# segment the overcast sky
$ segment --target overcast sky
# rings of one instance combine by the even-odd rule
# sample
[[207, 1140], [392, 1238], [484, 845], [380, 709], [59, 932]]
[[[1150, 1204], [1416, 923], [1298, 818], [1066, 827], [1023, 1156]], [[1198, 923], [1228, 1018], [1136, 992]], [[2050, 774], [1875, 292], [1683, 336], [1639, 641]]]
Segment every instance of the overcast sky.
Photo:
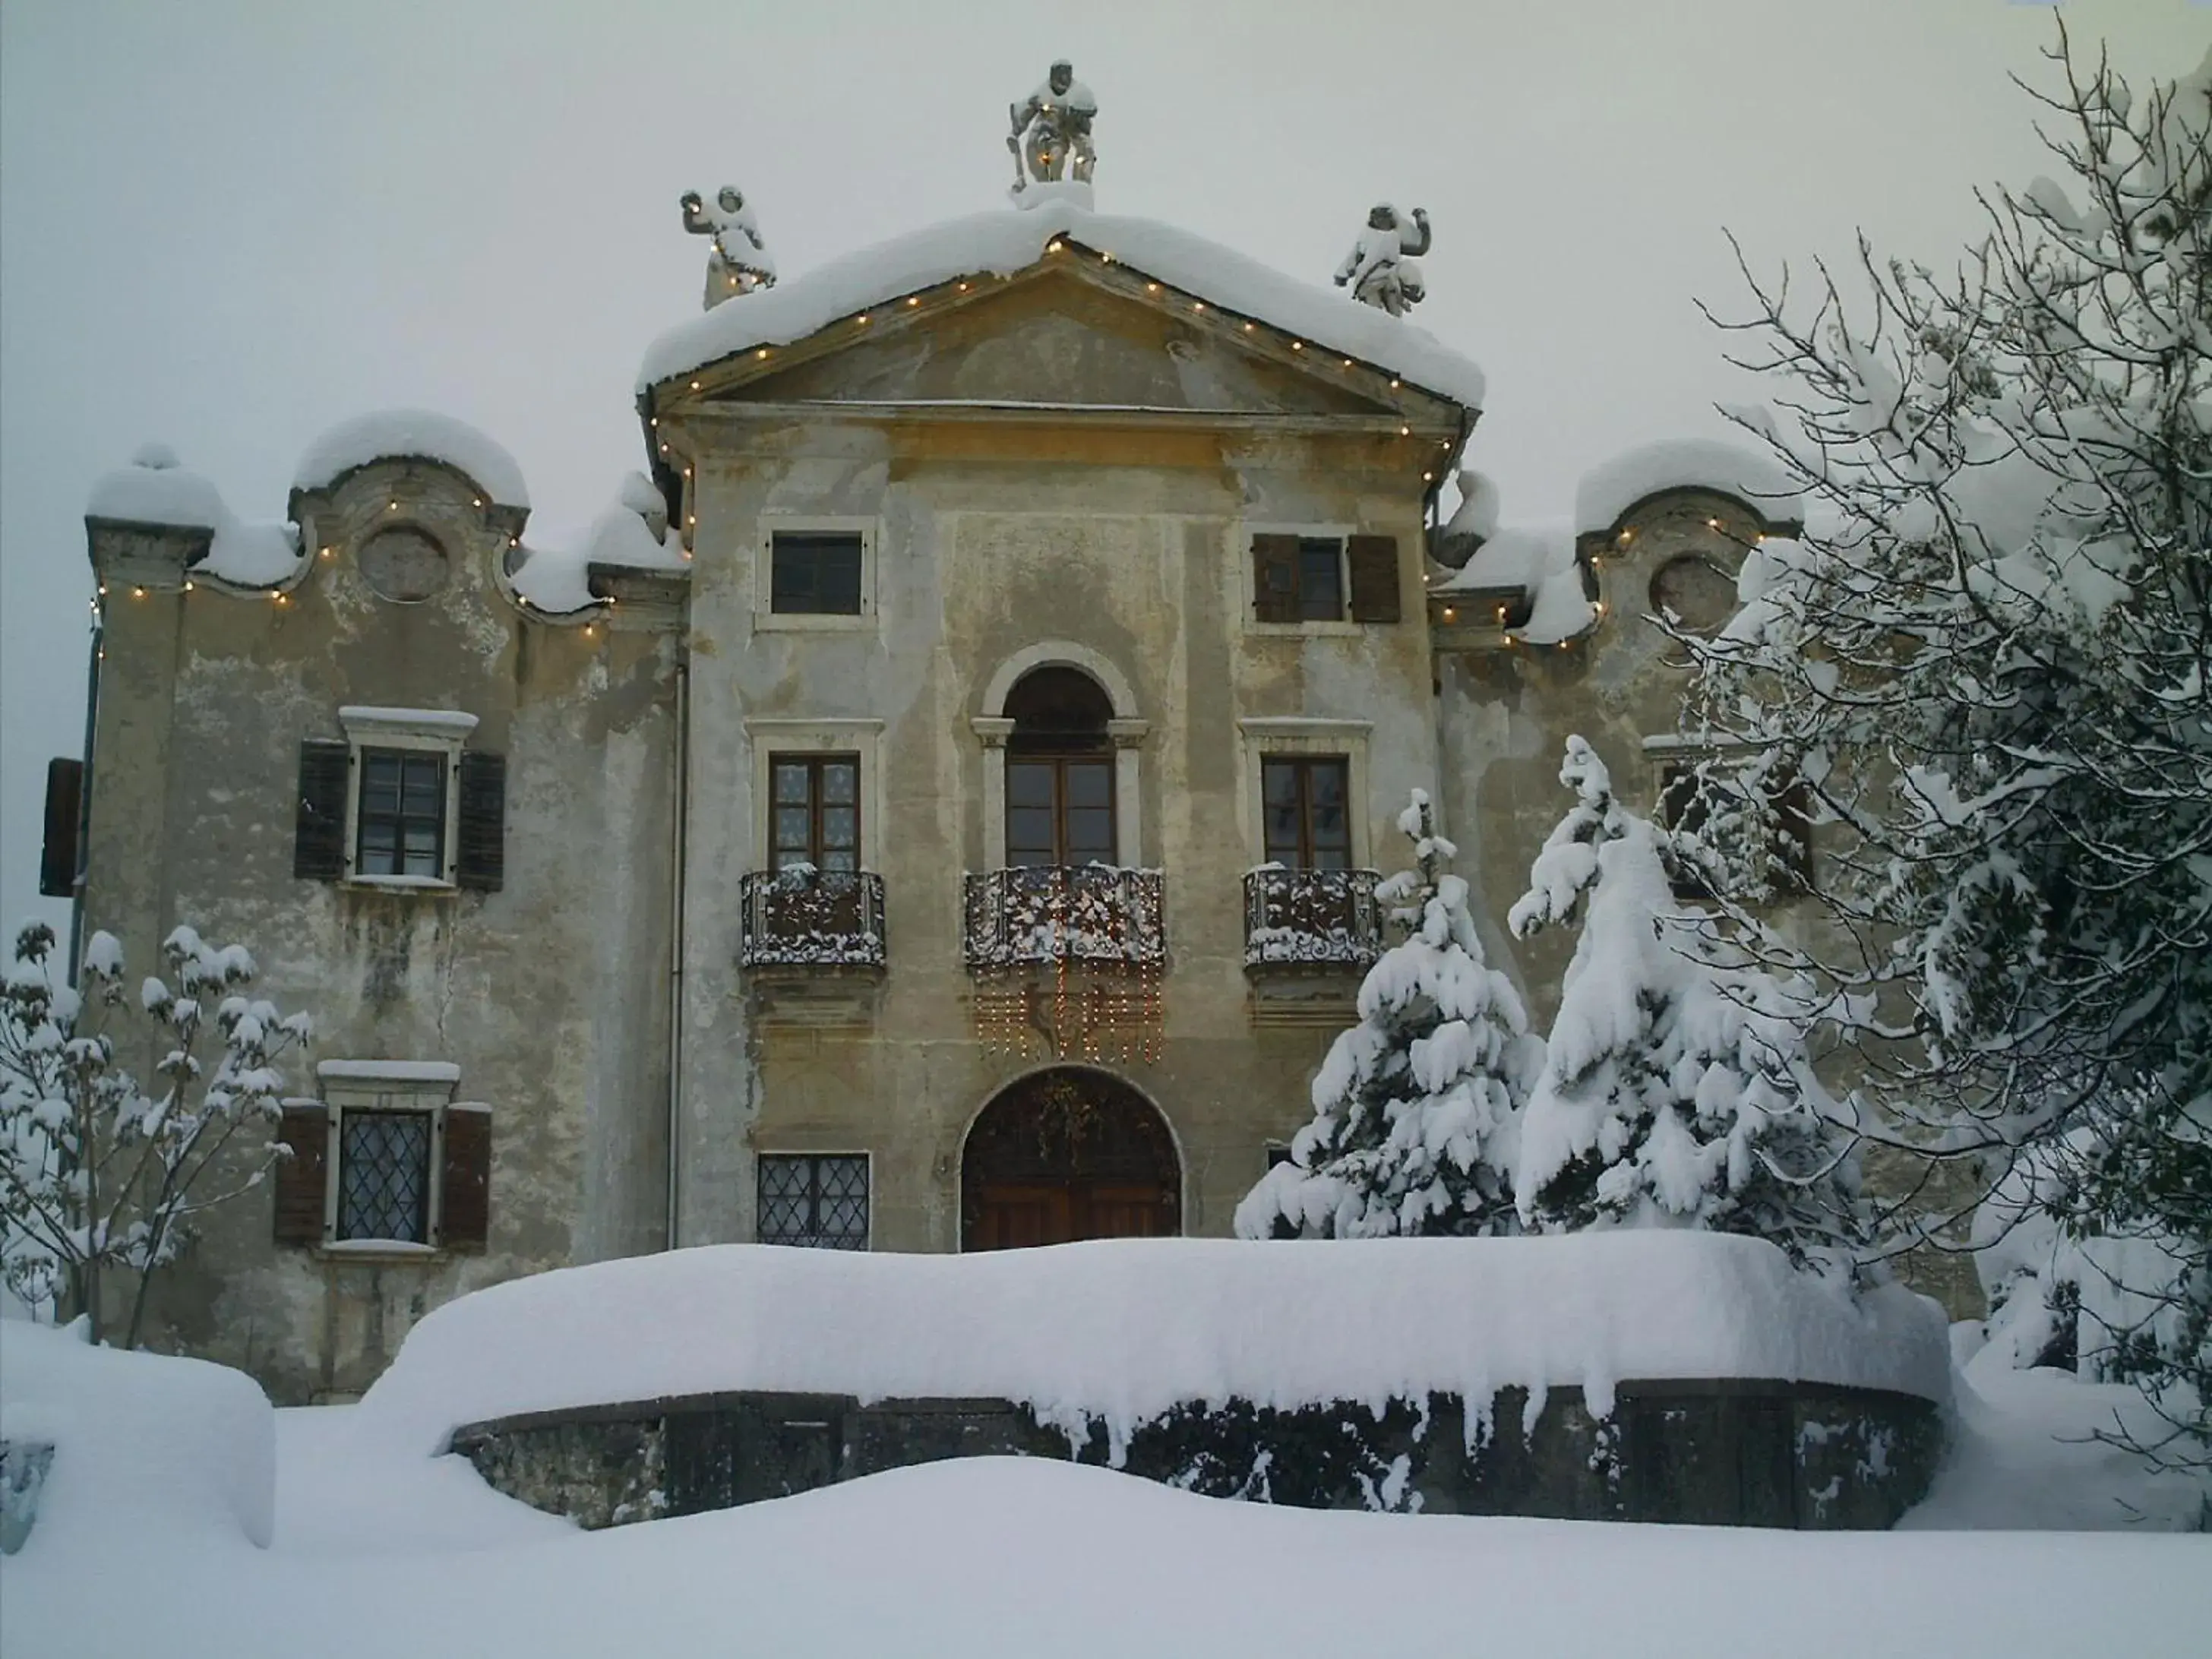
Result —
[[[1436, 232], [1420, 323], [1486, 366], [1491, 397], [1470, 459], [1499, 482], [1508, 522], [1565, 517], [1580, 472], [1631, 443], [1721, 430], [1711, 402], [1745, 395], [1691, 301], [1737, 300], [1724, 225], [1764, 263], [1846, 251], [1862, 226], [1885, 248], [1941, 261], [1974, 231], [1972, 185], [2044, 169], [2013, 71], [2049, 85], [2050, 7], [1984, 0], [1249, 0], [879, 3], [540, 0], [9, 0], [0, 9], [0, 921], [66, 910], [33, 897], [45, 760], [79, 750], [88, 590], [81, 513], [91, 481], [150, 438], [167, 441], [247, 519], [280, 520], [297, 455], [329, 423], [380, 406], [427, 405], [480, 424], [520, 459], [543, 540], [582, 526], [641, 459], [631, 386], [646, 343], [696, 308], [704, 246], [679, 229], [678, 194], [740, 183], [788, 281], [846, 250], [1004, 201], [1006, 108], [1065, 55], [1097, 96], [1100, 208], [1171, 222], [1323, 283], [1378, 198], [1428, 208]], [[2070, 0], [2069, 25], [2136, 77], [2186, 72], [2212, 43], [2212, 10], [2189, 0]]]

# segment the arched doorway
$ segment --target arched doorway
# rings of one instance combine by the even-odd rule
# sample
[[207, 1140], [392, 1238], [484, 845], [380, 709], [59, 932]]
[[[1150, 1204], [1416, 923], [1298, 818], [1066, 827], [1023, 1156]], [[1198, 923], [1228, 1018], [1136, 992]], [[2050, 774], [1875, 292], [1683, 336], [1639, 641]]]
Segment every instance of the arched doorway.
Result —
[[962, 1247], [966, 1250], [1016, 1248], [1100, 1237], [1175, 1236], [1180, 1232], [1181, 1166], [1170, 1129], [1158, 1111], [1132, 1087], [1104, 1073], [1066, 1066], [1032, 1074], [1010, 1085], [985, 1106], [968, 1135], [962, 1170]]

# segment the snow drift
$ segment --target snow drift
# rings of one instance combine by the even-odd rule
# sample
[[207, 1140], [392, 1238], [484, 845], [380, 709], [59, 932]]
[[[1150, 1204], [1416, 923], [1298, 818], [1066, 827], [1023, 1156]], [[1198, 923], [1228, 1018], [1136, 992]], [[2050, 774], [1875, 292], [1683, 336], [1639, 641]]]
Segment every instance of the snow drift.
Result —
[[55, 1446], [25, 1556], [83, 1551], [127, 1564], [137, 1550], [182, 1534], [237, 1531], [264, 1547], [274, 1536], [276, 1419], [270, 1402], [257, 1383], [240, 1371], [204, 1361], [88, 1346], [76, 1333], [10, 1318], [0, 1330], [0, 1438]]
[[1122, 1240], [965, 1255], [853, 1254], [753, 1245], [714, 1246], [553, 1272], [477, 1291], [428, 1316], [360, 1406], [364, 1428], [421, 1455], [442, 1449], [455, 1426], [518, 1413], [718, 1391], [836, 1392], [861, 1398], [1004, 1396], [1062, 1425], [1103, 1418], [1115, 1437], [1186, 1401], [1283, 1407], [1454, 1392], [1485, 1402], [1503, 1387], [1579, 1386], [1603, 1414], [1620, 1381], [1741, 1377], [1881, 1388], [1945, 1401], [1950, 1376], [1946, 1323], [1934, 1304], [1892, 1286], [1853, 1300], [1796, 1272], [1764, 1241], [1696, 1233], [1622, 1232], [1559, 1237], [1337, 1241]]

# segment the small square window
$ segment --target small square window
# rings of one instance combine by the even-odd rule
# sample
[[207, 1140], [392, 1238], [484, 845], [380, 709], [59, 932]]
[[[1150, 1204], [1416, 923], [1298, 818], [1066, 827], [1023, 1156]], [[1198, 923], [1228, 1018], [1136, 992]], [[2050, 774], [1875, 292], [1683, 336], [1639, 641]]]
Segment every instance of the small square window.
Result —
[[864, 538], [859, 531], [775, 531], [770, 537], [770, 611], [778, 615], [860, 616], [863, 608]]
[[432, 1112], [425, 1110], [347, 1109], [341, 1111], [337, 1206], [335, 1236], [337, 1239], [428, 1243], [431, 1183]]
[[864, 1251], [869, 1242], [869, 1163], [866, 1155], [763, 1155], [757, 1160], [758, 1209], [757, 1235], [760, 1243]]
[[1255, 620], [1264, 623], [1340, 623], [1346, 620], [1345, 538], [1339, 535], [1263, 532], [1253, 534], [1251, 544]]

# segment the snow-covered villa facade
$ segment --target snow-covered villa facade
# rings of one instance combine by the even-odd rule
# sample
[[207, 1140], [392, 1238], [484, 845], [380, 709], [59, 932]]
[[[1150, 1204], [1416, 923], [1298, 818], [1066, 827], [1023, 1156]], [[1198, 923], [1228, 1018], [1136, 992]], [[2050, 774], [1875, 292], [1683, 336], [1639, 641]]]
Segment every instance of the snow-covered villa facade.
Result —
[[1558, 752], [1570, 731], [1586, 734], [1648, 801], [1664, 793], [1682, 672], [1644, 613], [1724, 616], [1743, 550], [1795, 514], [1754, 457], [1681, 445], [1627, 459], [1589, 480], [1575, 525], [1525, 532], [1488, 523], [1479, 484], [1449, 523], [1438, 506], [1484, 401], [1479, 369], [1404, 319], [1166, 228], [1050, 200], [939, 227], [716, 306], [650, 346], [638, 389], [647, 466], [577, 549], [533, 546], [521, 471], [490, 439], [433, 416], [371, 416], [330, 433], [302, 458], [283, 526], [251, 526], [161, 452], [101, 481], [87, 516], [102, 623], [81, 876], [83, 920], [143, 952], [179, 921], [255, 948], [270, 996], [316, 1017], [316, 1062], [284, 1124], [293, 1156], [269, 1189], [219, 1212], [162, 1294], [156, 1340], [246, 1366], [283, 1400], [356, 1393], [428, 1308], [493, 1279], [678, 1244], [748, 1239], [941, 1252], [1118, 1234], [1215, 1234], [1309, 1111], [1307, 1084], [1381, 939], [1370, 873], [1405, 861], [1394, 821], [1411, 787], [1433, 788], [1497, 962], [1548, 1008], [1565, 946], [1510, 941], [1499, 925], [1560, 802]]

